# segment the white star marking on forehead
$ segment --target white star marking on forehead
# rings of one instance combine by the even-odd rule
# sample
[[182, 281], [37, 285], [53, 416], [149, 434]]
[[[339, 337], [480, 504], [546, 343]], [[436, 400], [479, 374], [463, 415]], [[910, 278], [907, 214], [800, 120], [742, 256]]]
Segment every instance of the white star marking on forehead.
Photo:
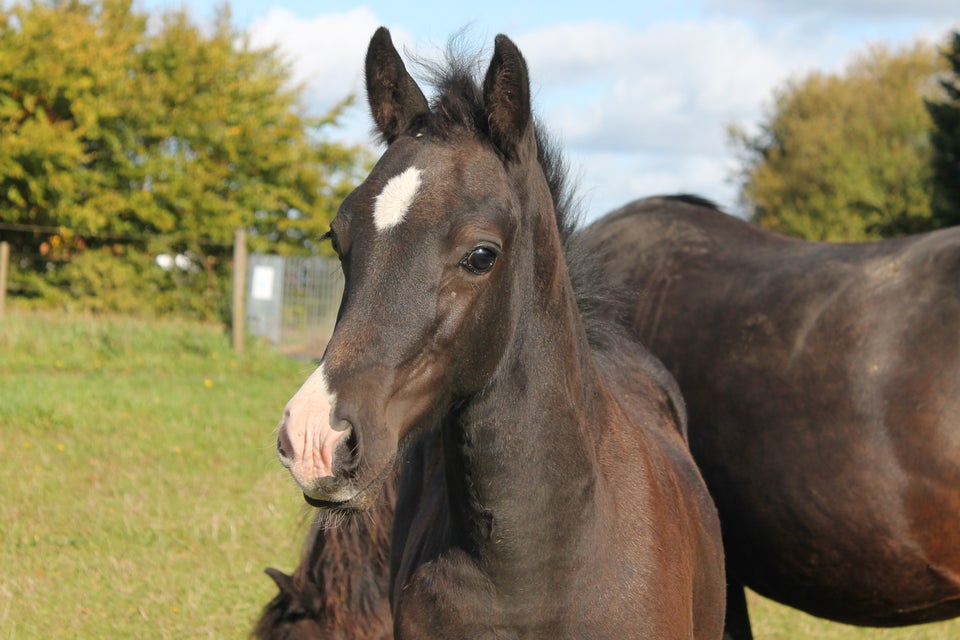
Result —
[[415, 167], [410, 167], [403, 172], [395, 176], [388, 181], [383, 190], [376, 198], [374, 210], [374, 220], [377, 231], [382, 231], [393, 227], [402, 221], [418, 192], [421, 182], [421, 170]]

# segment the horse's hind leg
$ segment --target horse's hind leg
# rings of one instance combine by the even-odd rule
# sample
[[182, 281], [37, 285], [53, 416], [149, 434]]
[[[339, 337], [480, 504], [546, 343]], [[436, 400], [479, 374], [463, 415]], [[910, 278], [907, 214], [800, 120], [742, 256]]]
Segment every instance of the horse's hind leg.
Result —
[[726, 604], [726, 614], [724, 626], [724, 640], [753, 640], [744, 586], [728, 580]]

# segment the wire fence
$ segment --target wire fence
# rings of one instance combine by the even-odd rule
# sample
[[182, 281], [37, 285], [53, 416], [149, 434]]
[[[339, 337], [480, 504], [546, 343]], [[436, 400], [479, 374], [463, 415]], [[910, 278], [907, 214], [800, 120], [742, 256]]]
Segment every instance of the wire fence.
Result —
[[317, 358], [321, 355], [334, 326], [343, 290], [343, 278], [339, 262], [333, 259], [318, 257], [298, 257], [252, 254], [249, 259], [246, 318], [250, 333], [269, 339], [283, 352], [303, 357]]

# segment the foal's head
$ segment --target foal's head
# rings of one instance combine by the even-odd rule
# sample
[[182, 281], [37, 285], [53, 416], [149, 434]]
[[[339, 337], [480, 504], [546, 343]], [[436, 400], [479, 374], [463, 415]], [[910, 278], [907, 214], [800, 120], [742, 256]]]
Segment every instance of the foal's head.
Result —
[[373, 119], [388, 148], [365, 181], [342, 202], [329, 234], [343, 266], [345, 288], [337, 324], [320, 366], [286, 406], [278, 438], [279, 459], [291, 470], [309, 503], [341, 512], [369, 507], [404, 438], [421, 425], [435, 424], [448, 410], [485, 389], [512, 343], [515, 329], [535, 289], [551, 289], [563, 267], [551, 193], [538, 157], [526, 64], [515, 44], [500, 35], [481, 88], [465, 67], [447, 74], [439, 82], [440, 93], [432, 106], [407, 71], [385, 28], [372, 37], [366, 60], [367, 95]]

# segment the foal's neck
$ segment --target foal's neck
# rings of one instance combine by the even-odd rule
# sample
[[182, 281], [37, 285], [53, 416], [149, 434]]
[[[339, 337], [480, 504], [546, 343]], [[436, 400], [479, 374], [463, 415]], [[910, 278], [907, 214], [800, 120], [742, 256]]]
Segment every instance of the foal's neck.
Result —
[[[519, 330], [514, 344], [489, 387], [463, 407], [443, 432], [446, 472], [455, 542], [488, 561], [499, 557], [504, 564], [522, 572], [525, 563], [548, 557], [547, 548], [560, 554], [575, 547], [584, 530], [579, 524], [592, 521], [596, 475], [592, 426], [603, 420], [602, 388], [568, 280], [550, 294], [549, 308], [532, 310]], [[526, 553], [534, 545], [540, 553]]]

